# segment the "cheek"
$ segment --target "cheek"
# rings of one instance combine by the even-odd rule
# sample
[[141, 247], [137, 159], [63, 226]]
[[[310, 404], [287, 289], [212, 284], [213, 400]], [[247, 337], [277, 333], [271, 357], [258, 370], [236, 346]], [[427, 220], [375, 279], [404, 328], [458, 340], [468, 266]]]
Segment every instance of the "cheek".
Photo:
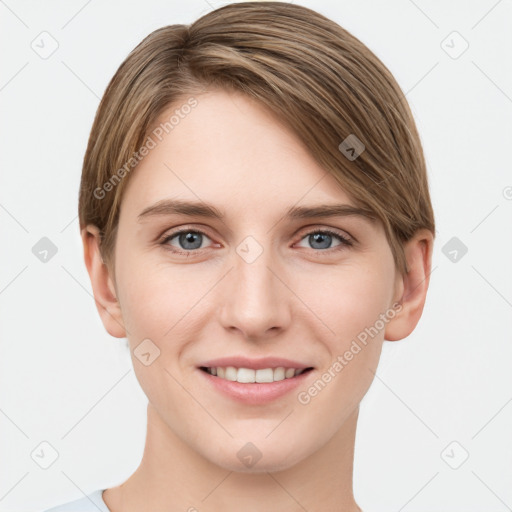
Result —
[[138, 338], [142, 336], [157, 340], [161, 340], [166, 334], [170, 336], [170, 331], [183, 319], [190, 320], [189, 314], [194, 304], [198, 302], [208, 288], [207, 283], [196, 273], [191, 270], [193, 266], [188, 266], [188, 270], [177, 267], [173, 268], [149, 257], [144, 257], [133, 256], [120, 262], [119, 270], [116, 274], [119, 290], [121, 306], [124, 320], [131, 337]]
[[[147, 397], [160, 410], [178, 414], [176, 409], [182, 402], [183, 393], [171, 375], [176, 375], [174, 367], [188, 340], [184, 333], [188, 333], [194, 317], [190, 309], [206, 291], [198, 285], [198, 280], [191, 281], [192, 272], [180, 272], [179, 268], [174, 269], [152, 260], [148, 257], [132, 255], [121, 262], [117, 274], [120, 299], [124, 322], [127, 328], [133, 366], [138, 380]], [[149, 365], [145, 365], [143, 360], [137, 360], [140, 354], [149, 351], [154, 358], [153, 354], [158, 354]]]
[[323, 360], [324, 365], [319, 376], [321, 382], [310, 392], [304, 389], [319, 410], [333, 403], [338, 403], [340, 415], [347, 414], [362, 398], [368, 389], [374, 377], [373, 373], [378, 365], [384, 337], [385, 324], [382, 319], [387, 310], [393, 290], [393, 281], [392, 262], [383, 258], [382, 263], [375, 260], [372, 264], [341, 266], [332, 270], [328, 277], [319, 273], [301, 287], [304, 300], [319, 317], [316, 338], [320, 352], [327, 350], [328, 356]]
[[341, 350], [362, 332], [375, 325], [381, 314], [386, 312], [393, 290], [393, 275], [389, 268], [387, 259], [383, 258], [381, 263], [375, 260], [371, 262], [363, 260], [357, 263], [330, 267], [328, 271], [321, 269], [314, 273], [310, 272], [306, 277], [302, 277], [297, 281], [298, 287], [296, 293], [316, 316], [323, 329], [318, 331], [319, 338], [327, 343], [331, 350]]

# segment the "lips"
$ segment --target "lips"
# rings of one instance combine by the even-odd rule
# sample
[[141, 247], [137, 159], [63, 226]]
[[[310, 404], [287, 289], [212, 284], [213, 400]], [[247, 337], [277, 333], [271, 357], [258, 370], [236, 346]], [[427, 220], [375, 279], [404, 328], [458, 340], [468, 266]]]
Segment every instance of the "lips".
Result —
[[268, 357], [256, 359], [253, 359], [242, 356], [235, 356], [215, 359], [202, 362], [198, 365], [198, 368], [227, 367], [244, 368], [256, 370], [270, 368], [274, 369], [279, 367], [292, 368], [299, 370], [310, 368], [314, 368], [311, 364], [307, 364], [297, 361], [285, 358], [277, 357]]
[[[297, 361], [281, 358], [248, 359], [243, 357], [236, 357], [205, 361], [197, 368], [197, 372], [201, 379], [209, 388], [234, 401], [247, 405], [255, 406], [268, 404], [286, 396], [299, 386], [314, 378], [314, 368]], [[294, 376], [285, 377], [288, 370], [292, 371]], [[227, 366], [214, 366], [222, 364]], [[283, 370], [285, 374], [283, 379]]]

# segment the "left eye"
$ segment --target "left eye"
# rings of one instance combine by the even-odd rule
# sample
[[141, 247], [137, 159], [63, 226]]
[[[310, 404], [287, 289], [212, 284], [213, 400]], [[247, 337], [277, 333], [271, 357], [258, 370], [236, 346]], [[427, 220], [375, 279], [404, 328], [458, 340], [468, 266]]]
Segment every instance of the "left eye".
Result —
[[[307, 239], [310, 244], [312, 244], [313, 248], [323, 250], [340, 248], [340, 246], [348, 246], [353, 245], [351, 241], [340, 234], [333, 231], [327, 230], [315, 230], [317, 231], [312, 231], [305, 235], [302, 239]], [[340, 243], [334, 247], [329, 247], [331, 243], [333, 238], [338, 239]], [[315, 244], [318, 247], [314, 247]]]
[[[194, 251], [202, 249], [203, 237], [210, 239], [204, 232], [196, 230], [185, 229], [174, 233], [164, 238], [161, 244], [173, 247], [173, 251], [179, 253], [190, 253]], [[332, 249], [340, 249], [340, 246], [351, 246], [352, 242], [347, 238], [336, 232], [328, 230], [315, 230], [305, 234], [300, 241], [307, 239], [313, 249], [317, 249], [321, 251]], [[333, 237], [339, 241], [338, 245], [331, 247]], [[178, 246], [170, 242], [177, 238]]]

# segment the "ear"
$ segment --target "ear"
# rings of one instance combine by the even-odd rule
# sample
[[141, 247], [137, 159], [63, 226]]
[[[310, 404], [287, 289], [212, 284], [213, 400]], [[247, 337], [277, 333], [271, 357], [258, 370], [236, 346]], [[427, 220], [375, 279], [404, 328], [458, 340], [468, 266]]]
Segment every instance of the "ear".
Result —
[[394, 318], [390, 320], [386, 326], [384, 339], [390, 341], [398, 341], [408, 336], [415, 328], [422, 314], [430, 279], [433, 247], [433, 236], [431, 230], [423, 229], [417, 232], [414, 237], [404, 244], [404, 249], [408, 270], [406, 274], [397, 276], [395, 302], [401, 303], [401, 308]]
[[113, 279], [107, 266], [103, 260], [100, 251], [100, 234], [99, 229], [95, 226], [90, 225], [80, 231], [84, 250], [84, 258], [87, 269], [92, 285], [95, 302], [102, 321], [105, 328], [109, 334], [117, 338], [122, 338], [126, 337], [126, 332], [123, 321], [120, 305], [116, 296], [116, 292]]

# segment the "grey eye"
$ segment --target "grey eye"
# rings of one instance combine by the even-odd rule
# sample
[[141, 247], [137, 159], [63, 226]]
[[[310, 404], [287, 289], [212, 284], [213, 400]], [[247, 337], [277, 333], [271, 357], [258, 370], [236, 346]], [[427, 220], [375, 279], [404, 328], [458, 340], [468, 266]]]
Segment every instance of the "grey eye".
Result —
[[[182, 251], [193, 251], [202, 248], [202, 244], [205, 238], [210, 239], [205, 234], [199, 231], [189, 230], [182, 230], [171, 235], [163, 242]], [[175, 238], [177, 240], [177, 244], [172, 242]]]

